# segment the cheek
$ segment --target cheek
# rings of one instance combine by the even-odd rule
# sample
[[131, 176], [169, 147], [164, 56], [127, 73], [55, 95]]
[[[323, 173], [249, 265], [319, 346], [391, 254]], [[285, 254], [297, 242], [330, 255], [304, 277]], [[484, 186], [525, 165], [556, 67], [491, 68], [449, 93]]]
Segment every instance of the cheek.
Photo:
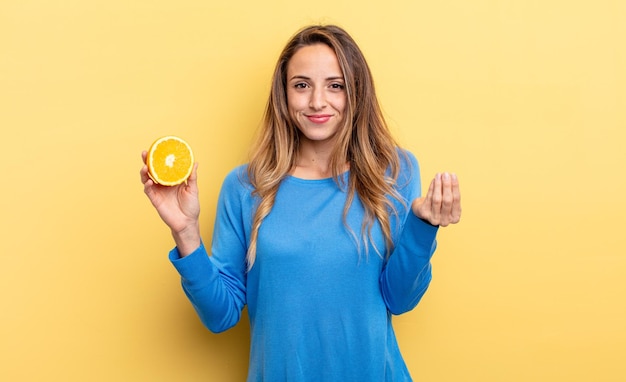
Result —
[[301, 110], [302, 110], [297, 101], [297, 97], [293, 97], [292, 95], [288, 93], [287, 96], [287, 110], [289, 118], [291, 123], [295, 124], [298, 128], [299, 130], [299, 117]]
[[302, 109], [302, 105], [301, 98], [303, 97], [298, 97], [298, 94], [293, 92], [288, 92], [287, 95], [287, 105], [289, 113], [293, 115]]
[[347, 103], [347, 100], [345, 95], [341, 95], [336, 98], [333, 103], [335, 109], [343, 113], [345, 111]]

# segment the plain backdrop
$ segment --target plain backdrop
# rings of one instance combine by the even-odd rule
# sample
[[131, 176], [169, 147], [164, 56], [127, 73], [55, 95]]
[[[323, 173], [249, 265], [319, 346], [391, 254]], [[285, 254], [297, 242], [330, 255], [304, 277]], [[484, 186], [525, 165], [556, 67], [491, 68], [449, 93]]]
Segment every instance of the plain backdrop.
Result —
[[395, 1], [377, 2], [321, 0], [315, 2], [163, 0], [1, 0], [0, 5], [0, 171], [2, 175], [0, 203], [0, 381], [243, 381], [247, 371], [249, 333], [247, 315], [236, 328], [216, 336], [203, 328], [181, 290], [177, 275], [166, 258], [174, 241], [144, 195], [139, 179], [140, 153], [161, 135], [176, 134], [191, 143], [199, 163], [203, 238], [210, 243], [217, 195], [226, 172], [247, 160], [248, 149], [262, 117], [274, 63], [284, 44], [297, 29], [310, 23], [336, 23], [350, 31], [370, 62], [383, 110], [398, 141], [418, 156], [425, 184], [437, 171], [456, 171], [461, 181], [464, 214], [461, 224], [440, 230], [432, 286], [416, 310], [394, 319], [400, 346], [416, 381], [622, 381], [626, 379], [626, 240], [624, 236], [626, 141], [626, 3], [622, 1], [506, 0]]

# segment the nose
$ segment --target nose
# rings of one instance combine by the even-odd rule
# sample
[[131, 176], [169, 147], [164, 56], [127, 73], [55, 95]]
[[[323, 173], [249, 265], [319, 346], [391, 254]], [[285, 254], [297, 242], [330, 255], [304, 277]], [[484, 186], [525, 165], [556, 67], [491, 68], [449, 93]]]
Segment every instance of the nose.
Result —
[[324, 92], [324, 89], [319, 87], [315, 87], [311, 93], [309, 105], [310, 108], [314, 110], [320, 110], [326, 107], [326, 100]]

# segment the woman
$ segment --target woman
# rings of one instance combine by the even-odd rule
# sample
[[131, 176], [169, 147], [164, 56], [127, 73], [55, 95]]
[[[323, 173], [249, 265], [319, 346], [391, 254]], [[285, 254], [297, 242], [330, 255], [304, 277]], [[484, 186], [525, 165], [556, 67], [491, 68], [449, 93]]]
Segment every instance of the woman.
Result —
[[370, 71], [358, 46], [344, 30], [335, 26], [310, 26], [297, 33], [284, 48], [276, 66], [262, 130], [249, 163], [234, 170], [226, 177], [220, 192], [210, 258], [200, 236], [196, 167], [187, 183], [173, 188], [157, 186], [148, 177], [145, 165], [140, 172], [145, 192], [171, 231], [176, 244], [169, 257], [181, 276], [183, 288], [204, 324], [214, 332], [221, 332], [238, 323], [242, 309], [247, 303], [251, 327], [251, 347], [248, 381], [407, 381], [412, 380], [399, 350], [391, 322], [391, 314], [401, 314], [415, 307], [428, 287], [431, 277], [430, 259], [435, 249], [437, 228], [458, 222], [461, 214], [459, 184], [455, 175], [438, 174], [431, 182], [425, 197], [420, 197], [419, 165], [412, 154], [399, 148], [388, 131], [376, 97]]

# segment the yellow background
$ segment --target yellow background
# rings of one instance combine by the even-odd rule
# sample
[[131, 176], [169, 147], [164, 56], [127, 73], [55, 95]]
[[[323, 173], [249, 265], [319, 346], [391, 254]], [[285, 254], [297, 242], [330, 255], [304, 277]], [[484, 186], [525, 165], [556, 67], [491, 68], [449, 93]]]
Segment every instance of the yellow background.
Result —
[[217, 194], [225, 173], [244, 161], [267, 97], [272, 67], [284, 43], [298, 27], [311, 23], [337, 23], [350, 31], [366, 54], [374, 74], [383, 108], [398, 139], [418, 156], [425, 179], [445, 170], [457, 172], [462, 183], [464, 214], [462, 224], [440, 231], [432, 287], [416, 310], [395, 319], [400, 345], [415, 380], [423, 381], [626, 381], [626, 241], [624, 233], [626, 182], [626, 2], [618, 0], [574, 1], [486, 0], [342, 2], [156, 0], [3, 0], [0, 4], [0, 104], [1, 152], [0, 381], [242, 381], [246, 373], [249, 331], [246, 320], [226, 334], [214, 335], [203, 329], [181, 290], [177, 275], [165, 257], [173, 240], [144, 195], [139, 180], [140, 152], [159, 136], [176, 133], [194, 147], [199, 164], [203, 238], [210, 241]]

